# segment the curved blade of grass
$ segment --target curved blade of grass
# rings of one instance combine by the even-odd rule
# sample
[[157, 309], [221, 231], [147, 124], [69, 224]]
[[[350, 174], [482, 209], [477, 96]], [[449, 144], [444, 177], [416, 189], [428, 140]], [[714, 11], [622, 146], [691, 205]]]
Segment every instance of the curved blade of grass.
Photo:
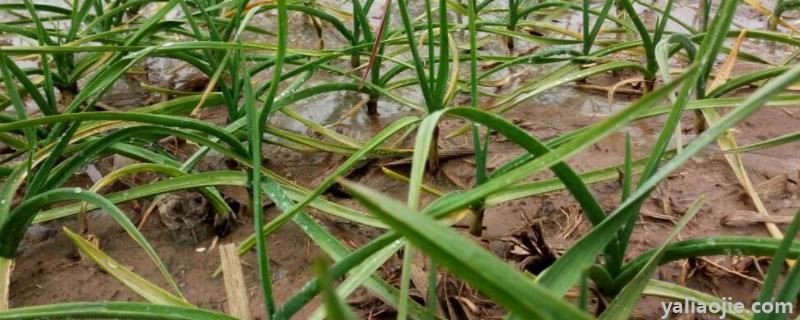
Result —
[[[389, 245], [399, 238], [395, 235], [390, 236], [385, 235], [380, 237], [354, 251], [338, 262], [331, 268], [331, 272], [334, 277], [338, 277], [343, 275], [357, 265], [368, 258], [376, 252]], [[288, 319], [314, 298], [319, 291], [318, 281], [312, 280], [285, 302], [274, 315], [274, 319]]]
[[[172, 177], [187, 175], [187, 173], [173, 166], [154, 163], [139, 163], [126, 166], [113, 171], [107, 174], [95, 183], [89, 190], [96, 193], [103, 188], [111, 184], [124, 176], [131, 175], [138, 173], [160, 173]], [[202, 188], [198, 191], [203, 194], [209, 201], [217, 213], [223, 214], [232, 212], [232, 211], [221, 195], [214, 188]], [[82, 204], [82, 210], [86, 210], [86, 206]]]
[[[357, 45], [356, 40], [351, 30], [347, 28], [343, 21], [331, 14], [313, 6], [301, 4], [293, 4], [286, 4], [286, 11], [292, 11], [301, 12], [312, 17], [325, 21], [331, 24], [337, 32], [338, 32], [349, 42], [353, 45]], [[251, 11], [254, 14], [261, 13], [272, 10], [279, 10], [279, 4], [275, 3], [258, 3], [258, 9]]]
[[[469, 54], [470, 66], [469, 88], [470, 98], [470, 107], [474, 109], [479, 109], [478, 73], [477, 60], [478, 49], [477, 44], [477, 30], [476, 26], [477, 16], [476, 0], [468, 0], [468, 20], [469, 42], [470, 56]], [[489, 136], [485, 137], [484, 145], [481, 143], [480, 130], [480, 126], [473, 123], [471, 132], [475, 166], [475, 186], [484, 183], [488, 175], [487, 164]], [[485, 212], [485, 199], [473, 205], [473, 210], [476, 212], [470, 227], [470, 231], [473, 235], [480, 236], [483, 230], [483, 220]], [[509, 20], [508, 29], [513, 30], [516, 28], [516, 15], [518, 7], [518, 3], [513, 0], [509, 0]], [[506, 38], [506, 45], [510, 51], [513, 47], [513, 38]], [[436, 290], [428, 290], [433, 296]], [[425, 186], [421, 184], [420, 187], [424, 190]], [[432, 273], [432, 277], [437, 276]]]
[[[519, 104], [536, 96], [549, 89], [551, 89], [569, 82], [585, 78], [596, 74], [600, 74], [614, 70], [619, 70], [629, 68], [635, 69], [643, 72], [647, 72], [642, 66], [636, 63], [625, 61], [617, 61], [603, 64], [584, 69], [581, 69], [579, 65], [568, 64], [550, 73], [542, 79], [520, 87], [510, 94], [505, 96], [493, 106], [489, 109], [496, 113], [501, 114], [513, 108]], [[452, 131], [444, 139], [450, 139], [466, 132], [470, 127], [464, 126]]]
[[9, 214], [11, 211], [11, 206], [16, 195], [17, 190], [25, 183], [25, 177], [28, 171], [28, 167], [25, 165], [18, 165], [13, 170], [5, 179], [0, 190], [0, 225], [5, 225], [10, 216]]
[[[23, 0], [24, 3], [30, 17], [35, 26], [37, 34], [37, 38], [39, 45], [54, 45], [55, 43], [51, 37], [47, 33], [42, 23], [42, 20], [39, 18], [35, 8], [30, 0]], [[55, 59], [63, 64], [69, 65], [70, 61], [69, 61], [68, 57], [60, 56], [56, 56]], [[82, 11], [81, 8], [77, 10], [72, 10], [72, 14], [73, 20], [77, 12]], [[88, 8], [85, 2], [83, 6]]]
[[[346, 297], [353, 293], [357, 288], [363, 284], [384, 301], [393, 306], [398, 306], [398, 294], [397, 290], [375, 274], [385, 262], [393, 256], [404, 246], [404, 242], [397, 242], [379, 251], [370, 259], [351, 271], [351, 276], [344, 280], [339, 286], [336, 291], [339, 296]], [[423, 307], [419, 305], [414, 301], [410, 301], [409, 312], [412, 318], [417, 319], [424, 319]], [[309, 318], [309, 320], [321, 320], [325, 318], [326, 314], [326, 310], [322, 307], [318, 307], [315, 311]], [[338, 261], [342, 259], [344, 255], [336, 255], [334, 259]]]
[[333, 279], [328, 270], [326, 263], [320, 259], [314, 264], [315, 273], [319, 280], [323, 298], [324, 305], [327, 312], [327, 318], [333, 320], [355, 320], [356, 316], [353, 312], [336, 292]]
[[557, 319], [561, 318], [580, 319], [590, 319], [588, 315], [556, 297], [542, 287], [529, 281], [522, 275], [490, 253], [461, 237], [454, 231], [440, 224], [431, 218], [411, 211], [409, 208], [390, 198], [364, 187], [346, 182], [341, 183], [367, 208], [404, 236], [417, 247], [423, 250], [438, 262], [488, 296], [515, 313], [533, 319]]
[[198, 319], [219, 320], [235, 320], [231, 317], [220, 313], [194, 308], [134, 302], [72, 302], [68, 303], [52, 304], [39, 306], [15, 308], [5, 311], [0, 311], [0, 319], [18, 320], [27, 319], [87, 318], [109, 318], [167, 320], [194, 320]]
[[603, 6], [596, 20], [592, 25], [591, 32], [589, 28], [590, 1], [583, 1], [583, 6], [582, 10], [583, 18], [583, 55], [589, 55], [592, 46], [595, 42], [596, 37], [599, 33], [604, 21], [608, 17], [608, 13], [611, 7], [612, 1], [605, 1]]
[[31, 197], [22, 203], [9, 213], [8, 217], [0, 227], [0, 256], [10, 258], [16, 254], [17, 248], [35, 215], [43, 208], [53, 203], [66, 200], [80, 200], [92, 203], [101, 208], [111, 216], [148, 255], [168, 282], [173, 288], [181, 299], [183, 299], [181, 291], [164, 264], [142, 234], [137, 230], [124, 213], [108, 200], [94, 193], [77, 188], [64, 188], [51, 190]]
[[[33, 99], [37, 107], [46, 115], [51, 115], [57, 113], [53, 105], [45, 99], [39, 91], [37, 87], [26, 75], [19, 67], [4, 55], [0, 55], [0, 59], [2, 59], [4, 64], [22, 86], [27, 94]], [[8, 93], [11, 93], [11, 98], [14, 99], [13, 93], [7, 88]], [[5, 87], [9, 88], [7, 83]]]
[[[69, 178], [69, 174], [73, 173], [83, 165], [88, 164], [92, 157], [108, 149], [126, 154], [134, 158], [148, 162], [163, 163], [176, 167], [180, 165], [167, 156], [157, 155], [152, 152], [138, 148], [134, 150], [130, 148], [136, 148], [129, 145], [124, 148], [120, 149], [121, 144], [117, 141], [136, 136], [160, 136], [175, 135], [216, 150], [221, 154], [232, 158], [241, 161], [242, 157], [232, 152], [226, 147], [202, 136], [185, 130], [177, 130], [159, 126], [147, 126], [131, 127], [112, 122], [108, 125], [103, 125], [80, 132], [81, 136], [75, 138], [72, 142], [87, 138], [88, 141], [78, 145], [70, 146], [73, 150], [68, 150], [67, 154], [78, 151], [82, 151], [60, 165], [57, 169], [60, 175], [53, 175], [54, 180], [51, 185], [62, 184]], [[54, 156], [49, 150], [51, 146], [45, 146], [34, 156], [34, 166], [41, 162]], [[120, 127], [124, 128], [100, 139], [89, 136], [94, 132], [100, 132]], [[24, 172], [20, 178], [24, 178]]]
[[529, 99], [547, 90], [563, 84], [588, 77], [593, 75], [600, 74], [616, 70], [631, 69], [638, 71], [646, 75], [647, 71], [639, 64], [627, 61], [614, 61], [583, 69], [575, 65], [566, 65], [558, 70], [551, 73], [541, 80], [528, 84], [517, 89], [514, 92], [498, 102], [492, 109], [499, 113], [504, 112], [519, 103]]
[[402, 21], [407, 40], [409, 44], [408, 46], [414, 62], [416, 74], [419, 81], [423, 97], [425, 100], [425, 105], [429, 108], [435, 108], [436, 104], [433, 99], [429, 85], [428, 77], [433, 77], [433, 75], [426, 75], [425, 72], [426, 69], [419, 54], [417, 47], [417, 43], [412, 24], [409, 15], [406, 0], [397, 0]]
[[[678, 79], [646, 95], [623, 110], [605, 120], [594, 125], [576, 135], [573, 139], [562, 144], [548, 153], [543, 155], [506, 172], [505, 174], [493, 177], [484, 184], [465, 193], [453, 201], [443, 202], [435, 206], [431, 205], [423, 211], [434, 216], [438, 216], [466, 206], [485, 197], [508, 187], [509, 183], [519, 181], [532, 174], [554, 165], [575, 154], [587, 146], [599, 140], [623, 126], [640, 113], [651, 107], [684, 79], [679, 77]], [[462, 109], [471, 110], [466, 108], [451, 108], [450, 110]], [[474, 122], [481, 119], [473, 119]]]
[[[349, 254], [341, 258], [331, 269], [332, 274], [336, 277], [342, 276], [361, 263], [371, 257], [377, 252], [395, 246], [394, 253], [405, 244], [400, 240], [400, 236], [395, 232], [389, 232], [360, 247]], [[319, 291], [319, 287], [317, 281], [313, 280], [308, 282], [305, 286], [291, 297], [284, 303], [276, 314], [276, 318], [287, 318], [292, 316], [312, 300]], [[449, 201], [461, 195], [461, 192], [454, 192], [435, 200], [432, 204]], [[380, 265], [384, 264], [386, 260], [370, 259], [369, 264], [376, 268]], [[390, 256], [387, 252], [387, 259]], [[412, 302], [411, 306], [416, 305]], [[425, 317], [418, 317], [421, 319]]]
[[[58, 124], [54, 126], [53, 130], [45, 141], [46, 142], [56, 141], [49, 153], [48, 157], [43, 160], [36, 171], [28, 170], [32, 176], [26, 183], [27, 188], [23, 197], [23, 201], [29, 199], [32, 195], [36, 195], [43, 191], [51, 188], [47, 181], [56, 164], [61, 157], [68, 146], [70, 141], [79, 127], [80, 122], [70, 124]], [[69, 126], [62, 132], [60, 136], [56, 136], [53, 132], [58, 132], [62, 129], [60, 125]]]
[[[429, 109], [431, 111], [446, 107], [448, 86], [448, 74], [450, 74], [450, 63], [452, 58], [455, 65], [458, 63], [458, 54], [454, 53], [452, 56], [450, 53], [451, 46], [455, 48], [455, 44], [450, 42], [450, 37], [447, 5], [447, 1], [439, 1], [438, 15], [439, 17], [439, 57], [437, 67], [437, 74], [435, 78], [435, 83], [433, 83], [433, 92], [435, 100], [440, 104], [434, 109]], [[456, 73], [457, 80], [457, 68], [452, 68]], [[433, 60], [433, 54], [428, 58]], [[433, 72], [429, 75], [433, 78]], [[433, 40], [428, 42], [432, 44]]]
[[[748, 33], [747, 38], [752, 39], [759, 39], [773, 42], [784, 43], [793, 46], [798, 46], [798, 40], [784, 34], [773, 32], [758, 30], [752, 30], [748, 29]], [[633, 50], [632, 54], [636, 54], [636, 50], [642, 45], [642, 41], [634, 40], [608, 46], [593, 53], [591, 57], [604, 57], [617, 52], [628, 50]], [[770, 62], [752, 55], [741, 52], [742, 59], [762, 64], [770, 65]], [[702, 42], [708, 33], [697, 33], [687, 37], [695, 42]], [[730, 31], [714, 34], [717, 35], [733, 38], [737, 37], [740, 31], [738, 30], [728, 30]], [[722, 46], [716, 51], [723, 52], [729, 52], [730, 48]]]
[[[797, 211], [792, 221], [786, 230], [786, 232], [780, 246], [773, 257], [772, 262], [768, 270], [762, 287], [757, 300], [763, 304], [766, 302], [770, 303], [774, 301], [774, 289], [785, 260], [800, 228], [800, 211]], [[757, 314], [753, 319], [761, 320], [770, 318], [770, 315], [765, 313], [761, 314]]]
[[746, 3], [762, 14], [764, 17], [768, 17], [771, 19], [775, 19], [782, 26], [786, 27], [794, 33], [800, 33], [800, 30], [791, 24], [782, 19], [778, 16], [776, 16], [758, 0], [742, 0]]
[[80, 251], [94, 261], [99, 267], [107, 272], [127, 287], [143, 298], [155, 304], [173, 306], [191, 307], [193, 306], [181, 298], [173, 295], [128, 269], [126, 266], [118, 262], [101, 251], [79, 235], [75, 233], [65, 226], [62, 229], [66, 235]]
[[358, 148], [360, 147], [361, 143], [354, 139], [330, 129], [329, 129], [322, 125], [317, 123], [310, 119], [306, 118], [289, 108], [281, 108], [280, 112], [304, 125], [315, 132], [334, 141], [349, 147]]
[[120, 120], [137, 122], [196, 130], [215, 136], [230, 146], [233, 151], [243, 155], [247, 154], [238, 139], [234, 137], [225, 131], [207, 122], [188, 118], [164, 115], [122, 112], [82, 112], [80, 113], [73, 113], [56, 115], [17, 121], [9, 123], [0, 124], [0, 132], [37, 126], [45, 124], [95, 120]]
[[628, 209], [655, 187], [674, 170], [696, 153], [700, 152], [706, 145], [715, 140], [721, 134], [754, 112], [765, 102], [791, 84], [800, 79], [800, 65], [772, 81], [755, 92], [736, 108], [722, 118], [717, 125], [713, 126], [699, 136], [679, 154], [665, 164], [647, 180], [640, 184], [637, 190], [625, 201], [609, 217], [580, 240], [568, 251], [563, 255], [537, 279], [545, 285], [562, 294], [579, 278], [582, 270], [592, 263], [597, 255], [607, 243], [613, 239], [616, 231], [626, 223], [625, 219], [631, 219], [637, 212]]
[[[263, 228], [264, 235], [267, 236], [276, 230], [285, 223], [289, 221], [292, 217], [336, 182], [337, 179], [364, 158], [368, 154], [389, 138], [402, 129], [420, 121], [414, 117], [407, 117], [398, 120], [389, 125], [377, 135], [355, 152], [332, 173], [325, 178], [320, 184], [301, 201], [295, 204], [290, 208], [268, 222]], [[244, 240], [239, 245], [240, 252], [245, 252], [252, 248], [256, 239], [252, 235]]]
[[[399, 249], [400, 243], [385, 248], [387, 252], [386, 259], [375, 258], [363, 265], [360, 270], [354, 271], [352, 276], [348, 281], [352, 279], [361, 280], [357, 283], [362, 283], [366, 280], [365, 286], [385, 302], [394, 306], [398, 306], [398, 294], [394, 288], [379, 277], [373, 271], [384, 264], [385, 260], [392, 256]], [[297, 213], [291, 219], [324, 251], [334, 260], [339, 261], [348, 256], [350, 252], [344, 244], [324, 229], [302, 210]], [[286, 190], [267, 176], [264, 185], [264, 190], [281, 210], [287, 211], [296, 205], [287, 196]], [[421, 320], [424, 309], [415, 302], [411, 301], [409, 310], [413, 316]], [[289, 318], [296, 310], [290, 308], [286, 309], [284, 304], [279, 310], [290, 313]], [[279, 311], [275, 314], [274, 319], [280, 319], [286, 314]]]
[[778, 76], [790, 68], [787, 66], [779, 66], [777, 67], [769, 68], [752, 72], [736, 77], [730, 79], [726, 82], [712, 89], [707, 93], [706, 98], [716, 98], [740, 88], [750, 85], [755, 85], [762, 80], [769, 79]]
[[[178, 137], [212, 146], [218, 150], [225, 150], [225, 147], [214, 143], [209, 139], [185, 131], [156, 126], [139, 126], [122, 129], [90, 143], [79, 153], [61, 164], [53, 170], [52, 176], [48, 181], [48, 185], [52, 187], [58, 187], [66, 183], [73, 173], [77, 172], [82, 167], [91, 161], [95, 156], [115, 143], [129, 137], [154, 135], [157, 136], [161, 135], [166, 136], [171, 134]], [[231, 155], [223, 151], [222, 154]], [[235, 154], [233, 158], [237, 158]]]
[[[458, 66], [460, 59], [458, 53], [458, 44], [455, 38], [448, 32], [446, 42], [449, 47], [448, 52], [455, 52], [449, 58], [453, 60], [448, 65], [448, 70], [445, 70], [440, 81], [442, 86], [441, 91], [442, 106], [446, 108], [458, 92], [459, 76], [459, 67], [450, 67], [450, 65], [454, 66]], [[447, 58], [442, 60], [448, 60]]]
[[[580, 149], [583, 143], [592, 143], [583, 141], [588, 138], [605, 135], [606, 130], [613, 130], [618, 127], [613, 123], [617, 121], [625, 122], [624, 117], [634, 117], [662, 97], [680, 82], [669, 83], [667, 88], [661, 88], [643, 97], [643, 99], [633, 104], [627, 111], [615, 115], [616, 118], [604, 121], [601, 126], [593, 127], [578, 134], [575, 139], [566, 142], [553, 152], [535, 160], [510, 170], [502, 176], [506, 176], [510, 173], [523, 176], [541, 169], [555, 162], [569, 154], [569, 150], [576, 148]], [[478, 187], [468, 192], [451, 197], [444, 197], [429, 206], [425, 212], [435, 217], [443, 216], [452, 211], [466, 206], [470, 203], [506, 186], [509, 180], [505, 181], [497, 186], [491, 185], [492, 179], [486, 184]], [[332, 270], [337, 270], [338, 274], [342, 274], [370, 255], [398, 238], [397, 234], [391, 233], [374, 240], [335, 265]], [[288, 302], [293, 307], [281, 307], [291, 314], [312, 298], [316, 288], [312, 285], [306, 287]], [[661, 177], [646, 182], [652, 187], [672, 170], [689, 157], [684, 154], [679, 161], [672, 160], [669, 168], [658, 173]], [[762, 102], [765, 98], [762, 91], [746, 100], [750, 109]], [[609, 220], [616, 220], [617, 228], [623, 224], [624, 217], [616, 217], [612, 215]], [[615, 236], [609, 233], [608, 239], [601, 239], [604, 243], [598, 245], [601, 247]], [[639, 189], [632, 197], [640, 197], [645, 193]], [[691, 151], [696, 153], [703, 146], [693, 146]], [[704, 138], [703, 145], [710, 143], [714, 138]], [[734, 119], [740, 120], [747, 115], [737, 114]], [[587, 258], [587, 264], [594, 260], [594, 255]], [[742, 244], [746, 246], [759, 241], [748, 242]], [[773, 93], [776, 89], [772, 88], [765, 92]], [[566, 147], [570, 142], [578, 145]], [[592, 244], [591, 240], [584, 243]], [[763, 241], [773, 241], [768, 238]], [[510, 181], [517, 181], [517, 177]], [[598, 228], [604, 228], [601, 224]], [[601, 232], [594, 235], [602, 235]], [[651, 97], [653, 101], [648, 101]]]
[[748, 145], [730, 149], [726, 150], [726, 152], [731, 153], [740, 153], [751, 152], [775, 147], [794, 142], [800, 140], [800, 132], [796, 132], [787, 134], [760, 142]]
[[[33, 3], [33, 7], [38, 11], [51, 13], [61, 15], [68, 16], [72, 13], [70, 9], [55, 5], [51, 4]], [[27, 8], [24, 3], [4, 3], [0, 5], [0, 10], [22, 10]]]
[[[27, 113], [25, 105], [21, 97], [16, 84], [12, 79], [12, 75], [8, 68], [10, 60], [4, 55], [0, 55], [0, 71], [2, 74], [6, 90], [8, 94], [18, 118], [24, 120], [27, 118]], [[32, 146], [36, 146], [36, 139], [34, 132], [30, 127], [23, 129], [26, 139], [28, 145]], [[30, 166], [30, 159], [27, 164]]]
[[[191, 109], [202, 97], [202, 95], [192, 92], [192, 95], [177, 97], [170, 100], [139, 108], [134, 109], [128, 112], [155, 114], [165, 114], [169, 115], [182, 114], [187, 114]], [[225, 102], [224, 98], [222, 94], [218, 92], [212, 92], [206, 99], [206, 103], [210, 105], [215, 105]]]
[[[706, 108], [717, 108], [734, 107], [744, 101], [747, 97], [726, 97], [724, 98], [720, 98], [696, 100], [689, 101], [685, 110], [700, 110]], [[765, 102], [764, 107], [774, 107], [783, 106], [781, 107], [796, 105], [800, 100], [800, 95], [776, 95], [769, 101]], [[635, 120], [640, 120], [660, 115], [667, 114], [672, 110], [672, 106], [657, 106], [644, 113]]]
[[[513, 200], [564, 189], [565, 187], [564, 183], [558, 178], [553, 178], [529, 182], [525, 182], [512, 185], [501, 191], [491, 195], [486, 198], [485, 205], [488, 207]], [[610, 181], [619, 178], [619, 172], [623, 169], [623, 165], [618, 165], [580, 173], [579, 178], [586, 184], [589, 184], [606, 181]], [[631, 172], [635, 174], [639, 173], [643, 169], [646, 159], [642, 159], [633, 162]]]
[[639, 0], [633, 0], [634, 3], [645, 7], [651, 10], [658, 12], [662, 17], [662, 19], [667, 20], [667, 19], [682, 27], [686, 32], [691, 33], [696, 33], [697, 31], [690, 25], [683, 21], [680, 17], [670, 14], [664, 10], [652, 4], [645, 1]]
[[[755, 189], [743, 163], [741, 156], [737, 153], [725, 154], [725, 158], [742, 186], [750, 197], [759, 214], [765, 215], [769, 214], [758, 193]], [[732, 51], [715, 76], [714, 81], [709, 84], [709, 89], [712, 90], [725, 82], [734, 68], [738, 53], [746, 34], [746, 30], [742, 30], [733, 47]], [[717, 143], [723, 151], [737, 148], [737, 142], [732, 133], [729, 129], [717, 139]], [[702, 109], [705, 120], [709, 125], [713, 125], [719, 121], [720, 115], [716, 109], [708, 108], [710, 109]], [[779, 228], [773, 223], [766, 223], [767, 230], [774, 238], [780, 238], [783, 236]], [[795, 261], [787, 261], [787, 264], [792, 265]]]
[[[274, 59], [273, 74], [267, 90], [265, 101], [260, 111], [256, 109], [256, 102], [250, 78], [249, 71], [246, 64], [244, 70], [244, 107], [248, 129], [249, 155], [252, 165], [249, 175], [248, 187], [251, 194], [251, 204], [255, 233], [259, 276], [267, 317], [272, 318], [276, 307], [273, 294], [272, 283], [266, 241], [263, 231], [264, 224], [261, 183], [262, 179], [262, 145], [263, 129], [267, 126], [269, 117], [275, 104], [275, 99], [280, 81], [288, 45], [288, 13], [286, 0], [277, 0], [278, 20], [278, 31], [277, 48]], [[239, 56], [243, 57], [243, 50], [238, 50]]]
[[[116, 54], [107, 65], [97, 72], [95, 76], [87, 82], [87, 83], [75, 97], [69, 106], [67, 106], [65, 112], [69, 113], [76, 110], [93, 95], [99, 96], [111, 87], [112, 83], [121, 76], [123, 72], [131, 67], [154, 49], [149, 48], [137, 53], [124, 57], [120, 54]], [[178, 0], [170, 0], [163, 6], [146, 20], [131, 36], [126, 38], [124, 46], [136, 45], [146, 34], [152, 30], [151, 27], [155, 25], [173, 8], [178, 4]]]
[[[655, 56], [663, 82], [667, 82], [672, 81], [670, 73], [669, 56], [669, 49], [670, 39], [666, 39], [656, 44], [655, 49]], [[675, 139], [678, 150], [678, 152], [682, 151], [683, 143], [683, 132], [680, 122], [677, 122], [675, 130]], [[671, 92], [668, 97], [670, 102], [674, 105], [677, 98], [675, 93]]]
[[[708, 305], [715, 304], [724, 305], [730, 301], [724, 301], [714, 296], [695, 290], [667, 282], [651, 279], [642, 294], [648, 296], [660, 297], [670, 299], [679, 303], [688, 300], [694, 301]], [[753, 314], [748, 310], [741, 314], [733, 312], [728, 312], [726, 315], [732, 319], [747, 320], [752, 319]]]
[[601, 315], [599, 319], [603, 320], [610, 319], [622, 319], [629, 318], [642, 294], [649, 282], [651, 276], [658, 266], [661, 258], [668, 245], [680, 232], [696, 214], [699, 210], [704, 202], [704, 197], [700, 196], [690, 207], [681, 219], [677, 222], [675, 226], [660, 246], [654, 252], [647, 263], [641, 268], [637, 274], [620, 292]]
[[[663, 264], [674, 261], [695, 257], [722, 255], [727, 256], [774, 256], [780, 247], [781, 240], [764, 237], [704, 237], [675, 242], [667, 246], [659, 263]], [[650, 250], [634, 258], [624, 266], [620, 274], [615, 280], [619, 283], [627, 283], [646, 263], [654, 253], [654, 250]], [[787, 257], [796, 259], [800, 251], [800, 244], [792, 244], [787, 253]]]
[[557, 47], [555, 48], [548, 48], [526, 55], [520, 56], [508, 61], [503, 62], [480, 74], [479, 73], [478, 79], [480, 80], [498, 72], [520, 64], [537, 64], [564, 61], [572, 58], [568, 56], [561, 58], [555, 56], [567, 55], [574, 56], [579, 56], [580, 53], [570, 48]]
[[[789, 306], [789, 313], [791, 313], [795, 299], [800, 291], [800, 267], [798, 264], [794, 264], [789, 271], [784, 279], [783, 285], [775, 300], [776, 309], [779, 306]], [[780, 320], [790, 315], [782, 313], [777, 310], [770, 314], [770, 319]]]
[[[142, 198], [179, 190], [225, 185], [238, 186], [246, 186], [246, 174], [242, 172], [228, 171], [217, 171], [212, 172], [189, 174], [136, 187], [106, 195], [107, 199], [113, 203], [118, 203]], [[373, 217], [329, 201], [322, 197], [317, 197], [308, 205], [324, 212], [358, 223], [378, 228], [386, 228], [386, 226]], [[33, 222], [39, 223], [69, 216], [80, 212], [81, 204], [73, 204], [44, 211], [37, 215]], [[282, 182], [290, 198], [296, 201], [304, 199], [308, 191]], [[98, 207], [90, 203], [86, 208], [90, 210]]]
[[[654, 38], [658, 36], [656, 33], [652, 38], [646, 27], [640, 18], [638, 13], [631, 2], [631, 0], [619, 0], [618, 2], [624, 8], [628, 15], [628, 19], [633, 23], [637, 31], [642, 42], [642, 46], [645, 52], [647, 66], [646, 68], [650, 73], [651, 78], [657, 69], [655, 54], [654, 49], [657, 42]], [[644, 79], [649, 79], [646, 74]]]
[[[480, 123], [508, 138], [515, 143], [523, 147], [532, 154], [539, 155], [547, 155], [551, 150], [523, 130], [508, 122], [499, 116], [473, 108], [450, 108], [432, 114], [424, 119], [418, 131], [414, 154], [409, 182], [409, 205], [413, 208], [417, 206], [422, 189], [422, 178], [424, 173], [425, 163], [432, 142], [431, 138], [441, 116], [448, 113], [465, 117], [475, 122]], [[585, 184], [569, 166], [562, 162], [556, 162], [551, 168], [583, 208], [585, 214], [593, 224], [598, 224], [605, 219], [605, 214], [602, 208], [588, 189]], [[476, 202], [483, 202], [485, 198], [478, 198]], [[608, 250], [618, 250], [613, 245]]]
[[[709, 36], [704, 38], [691, 68], [685, 75], [686, 79], [677, 96], [660, 134], [650, 153], [650, 157], [640, 178], [639, 189], [656, 171], [669, 142], [672, 138], [690, 97], [690, 93], [695, 89], [698, 96], [702, 98], [710, 70], [725, 39], [725, 33], [732, 22], [737, 4], [734, 0], [722, 3], [718, 10], [709, 32]], [[620, 251], [612, 254], [610, 257], [606, 257], [608, 271], [615, 277], [622, 265], [626, 249], [635, 224], [635, 217], [637, 216], [643, 200], [632, 203], [625, 214], [630, 216], [624, 228], [618, 231], [617, 243]], [[648, 194], [651, 190], [643, 189], [636, 192], [642, 191], [641, 195]], [[702, 147], [696, 141], [692, 144], [697, 146], [699, 151]], [[760, 102], [752, 107], [760, 107], [764, 102]], [[774, 92], [769, 92], [766, 96], [772, 96]], [[651, 181], [655, 185], [658, 181]]]
[[[553, 7], [562, 8], [568, 8], [577, 11], [584, 12], [584, 8], [580, 5], [573, 2], [561, 1], [547, 1], [545, 2], [537, 3], [529, 7], [519, 11], [518, 18], [523, 18], [537, 11]], [[603, 19], [608, 19], [625, 28], [631, 30], [635, 28], [625, 20], [620, 19], [614, 15], [608, 15], [594, 9], [585, 10], [591, 15], [594, 15], [598, 17], [598, 21], [602, 17], [606, 17]]]
[[[380, 19], [379, 27], [378, 31], [375, 36], [374, 43], [372, 48], [368, 63], [366, 67], [362, 78], [361, 83], [365, 82], [367, 77], [370, 73], [376, 60], [379, 50], [382, 46], [382, 42], [384, 33], [388, 23], [387, 19], [390, 15], [391, 5], [391, 0], [387, 0], [384, 6], [384, 11]], [[371, 30], [365, 30], [365, 34], [371, 34]], [[361, 23], [368, 28], [370, 26], [365, 22]], [[354, 8], [356, 7], [354, 4]], [[366, 39], [368, 41], [370, 40]]]
[[[432, 143], [430, 138], [437, 122], [444, 114], [448, 114], [463, 117], [485, 126], [501, 134], [530, 153], [539, 156], [544, 156], [554, 152], [527, 132], [510, 123], [498, 115], [473, 108], [451, 108], [432, 114], [424, 119], [418, 130], [417, 140], [409, 185], [409, 199], [418, 199], [421, 192], [422, 178], [427, 147]], [[550, 166], [553, 171], [581, 205], [590, 221], [597, 224], [605, 218], [604, 211], [578, 175], [564, 162], [558, 161]], [[430, 207], [424, 211], [430, 211]]]

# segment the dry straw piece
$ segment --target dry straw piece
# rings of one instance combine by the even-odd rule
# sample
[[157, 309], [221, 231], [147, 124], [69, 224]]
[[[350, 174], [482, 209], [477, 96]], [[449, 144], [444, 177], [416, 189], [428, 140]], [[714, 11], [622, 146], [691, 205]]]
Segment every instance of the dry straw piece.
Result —
[[227, 298], [229, 314], [239, 319], [246, 320], [252, 319], [250, 312], [248, 294], [241, 266], [241, 262], [235, 244], [224, 244], [219, 247], [221, 261]]

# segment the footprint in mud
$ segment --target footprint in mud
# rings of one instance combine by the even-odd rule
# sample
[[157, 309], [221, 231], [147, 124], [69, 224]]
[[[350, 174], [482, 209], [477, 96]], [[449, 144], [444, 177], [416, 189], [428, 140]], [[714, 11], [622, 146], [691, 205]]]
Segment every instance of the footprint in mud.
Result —
[[197, 243], [201, 239], [209, 236], [209, 230], [208, 225], [214, 218], [213, 208], [204, 196], [198, 192], [192, 191], [177, 191], [164, 196], [157, 206], [160, 220], [167, 229], [170, 230], [177, 243], [181, 244], [192, 245]]

